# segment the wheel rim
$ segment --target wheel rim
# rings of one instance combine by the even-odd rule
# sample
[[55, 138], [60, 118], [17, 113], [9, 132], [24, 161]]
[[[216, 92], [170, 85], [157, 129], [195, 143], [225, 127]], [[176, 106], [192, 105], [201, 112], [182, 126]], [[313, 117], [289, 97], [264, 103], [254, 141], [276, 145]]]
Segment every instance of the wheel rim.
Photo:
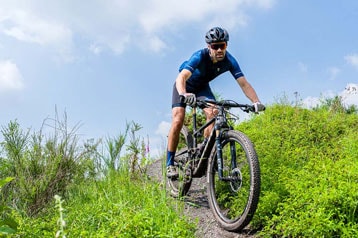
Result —
[[[212, 192], [216, 196], [212, 198], [213, 200], [214, 206], [221, 220], [222, 220], [226, 223], [233, 223], [240, 219], [246, 211], [250, 201], [251, 181], [251, 175], [250, 166], [247, 160], [245, 151], [239, 142], [231, 141], [224, 141], [222, 146], [223, 152], [223, 175], [227, 178], [231, 177], [232, 181], [221, 181], [216, 170], [212, 171]], [[233, 154], [236, 159], [234, 163], [236, 167], [234, 169], [230, 158]], [[234, 142], [234, 154], [232, 146]], [[215, 156], [214, 160], [216, 160]]]

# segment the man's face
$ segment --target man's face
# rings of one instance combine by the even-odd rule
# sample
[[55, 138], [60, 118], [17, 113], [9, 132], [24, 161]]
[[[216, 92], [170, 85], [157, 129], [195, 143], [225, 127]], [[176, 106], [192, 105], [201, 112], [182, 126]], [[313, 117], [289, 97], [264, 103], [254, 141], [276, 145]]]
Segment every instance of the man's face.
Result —
[[208, 49], [209, 47], [211, 57], [214, 62], [221, 61], [224, 59], [226, 52], [227, 43], [225, 42], [218, 42], [214, 43], [208, 44]]

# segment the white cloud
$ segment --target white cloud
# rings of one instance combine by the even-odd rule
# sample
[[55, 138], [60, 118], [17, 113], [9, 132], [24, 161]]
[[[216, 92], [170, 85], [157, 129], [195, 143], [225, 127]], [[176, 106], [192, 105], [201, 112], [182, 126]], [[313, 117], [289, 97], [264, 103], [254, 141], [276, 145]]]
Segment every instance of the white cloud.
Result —
[[23, 78], [19, 70], [16, 65], [10, 61], [0, 61], [0, 91], [3, 92], [5, 91], [20, 90], [24, 87], [23, 80]]
[[146, 42], [144, 42], [141, 44], [140, 44], [142, 49], [145, 51], [151, 51], [157, 53], [161, 53], [163, 50], [168, 48], [168, 47], [165, 42], [158, 37], [154, 35], [152, 36], [150, 36], [149, 39], [145, 39]]
[[[137, 1], [121, 0], [114, 0], [104, 1], [96, 0], [88, 2], [58, 1], [46, 1], [42, 0], [32, 1], [25, 1], [14, 0], [12, 1], [1, 1], [0, 18], [0, 32], [19, 41], [38, 44], [53, 49], [62, 57], [68, 61], [72, 59], [71, 56], [77, 36], [88, 41], [88, 49], [97, 55], [106, 48], [120, 55], [130, 44], [139, 45], [143, 42], [149, 43], [151, 47], [145, 48], [157, 52], [167, 47], [167, 42], [160, 37], [162, 33], [171, 32], [175, 35], [190, 24], [195, 24], [206, 28], [224, 21], [228, 30], [247, 25], [250, 17], [245, 13], [248, 8], [254, 8], [269, 9], [275, 4], [276, 0], [229, 0], [224, 3], [215, 1], [199, 0], [195, 1], [187, 0], [178, 1], [146, 0]], [[212, 22], [206, 21], [209, 15]]]
[[92, 52], [96, 55], [100, 54], [103, 50], [102, 46], [98, 44], [94, 43], [90, 45], [89, 50]]
[[71, 39], [71, 31], [63, 25], [55, 22], [50, 22], [45, 19], [41, 19], [34, 15], [32, 15], [28, 12], [20, 10], [15, 10], [8, 16], [8, 20], [7, 24], [3, 25], [2, 30], [5, 34], [13, 37], [17, 39], [17, 40], [34, 43], [37, 43], [41, 45], [47, 45], [56, 44], [72, 40]]
[[338, 94], [330, 90], [323, 93], [322, 93], [320, 97], [309, 96], [302, 100], [303, 106], [307, 108], [313, 108], [321, 104], [322, 100], [330, 98], [333, 98]]
[[270, 9], [275, 5], [276, 1], [277, 0], [254, 0], [252, 1], [248, 0], [248, 2], [250, 2], [254, 4], [256, 4], [261, 7], [266, 9]]
[[344, 91], [341, 92], [340, 95], [342, 98], [343, 102], [347, 105], [354, 105], [358, 106], [358, 84], [350, 83], [349, 85], [348, 83]]
[[340, 69], [337, 67], [331, 67], [329, 68], [328, 69], [328, 73], [330, 74], [329, 79], [331, 80], [335, 80], [337, 76], [340, 72]]
[[316, 97], [312, 97], [310, 96], [304, 99], [303, 100], [302, 102], [305, 107], [308, 108], [313, 108], [319, 105], [320, 103], [320, 99]]
[[349, 82], [343, 91], [337, 93], [332, 91], [326, 91], [326, 92], [322, 94], [320, 98], [316, 97], [311, 97], [311, 96], [306, 98], [302, 101], [303, 105], [308, 108], [312, 108], [317, 106], [321, 104], [322, 99], [326, 99], [333, 98], [336, 96], [340, 96], [342, 98], [342, 102], [346, 105], [354, 105], [358, 106], [358, 84], [350, 83]]
[[157, 131], [156, 129], [155, 134], [162, 136], [166, 138], [168, 134], [169, 130], [171, 126], [171, 123], [166, 121], [162, 121], [158, 126]]
[[31, 43], [50, 48], [50, 49], [54, 49], [61, 58], [66, 61], [72, 61], [73, 58], [71, 54], [72, 42], [72, 33], [69, 28], [58, 20], [47, 17], [41, 17], [30, 9], [24, 9], [3, 4], [2, 9], [0, 9], [0, 15], [3, 15], [0, 19], [0, 32], [21, 42]]
[[358, 69], [358, 54], [352, 54], [345, 56], [345, 59], [347, 63]]
[[233, 27], [239, 25], [243, 26], [247, 25], [248, 18], [244, 12], [248, 7], [255, 8], [253, 7], [268, 9], [274, 5], [275, 0], [229, 0], [224, 3], [215, 1], [199, 0], [195, 1], [187, 0], [178, 1], [174, 0], [160, 1], [162, 0], [151, 0], [153, 1], [148, 1], [143, 5], [144, 9], [139, 9], [139, 21], [141, 25], [146, 32], [156, 32], [167, 27], [172, 28], [173, 26], [186, 24], [196, 22], [200, 23], [210, 15], [214, 22], [207, 22], [210, 26], [218, 22], [224, 22], [229, 25], [227, 27]]

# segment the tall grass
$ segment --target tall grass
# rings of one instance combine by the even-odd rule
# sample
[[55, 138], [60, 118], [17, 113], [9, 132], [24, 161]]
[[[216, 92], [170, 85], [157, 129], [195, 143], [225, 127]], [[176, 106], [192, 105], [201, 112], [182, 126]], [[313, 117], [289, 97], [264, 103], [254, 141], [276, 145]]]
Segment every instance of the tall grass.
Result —
[[358, 117], [357, 113], [345, 112], [339, 108], [318, 108], [314, 110], [309, 110], [301, 108], [281, 105], [275, 105], [268, 108], [264, 115], [259, 116], [248, 122], [242, 124], [237, 128], [248, 134], [254, 143], [259, 156], [262, 175], [262, 188], [259, 206], [252, 224], [258, 228], [263, 230], [260, 234], [264, 236], [303, 237], [356, 237], [358, 233], [358, 132]]
[[[0, 212], [1, 216], [0, 225], [0, 236], [3, 235], [7, 235], [15, 233], [17, 230], [18, 225], [11, 215], [11, 208], [5, 205], [0, 202]], [[0, 179], [0, 192], [2, 188], [2, 187], [13, 180], [14, 179], [10, 177], [6, 177], [8, 178]]]
[[[80, 147], [78, 144], [78, 137], [76, 133], [77, 127], [73, 129], [69, 129], [67, 125], [67, 117], [65, 114], [63, 120], [59, 120], [58, 116], [55, 120], [46, 119], [40, 131], [33, 133], [29, 130], [23, 130], [16, 121], [12, 121], [5, 127], [3, 126], [1, 132], [5, 138], [1, 148], [4, 156], [0, 158], [1, 166], [0, 173], [0, 177], [14, 177], [13, 181], [3, 188], [1, 195], [1, 200], [17, 209], [21, 210], [32, 216], [37, 215], [53, 198], [55, 194], [64, 195], [68, 187], [74, 180], [79, 181], [85, 179], [94, 172], [95, 167], [93, 158], [96, 153], [96, 146], [88, 146]], [[54, 132], [47, 137], [42, 133], [49, 126]]]
[[[0, 176], [11, 176], [15, 179], [4, 186], [1, 192], [1, 203], [7, 205], [13, 221], [17, 221], [16, 232], [13, 237], [150, 237], [193, 237], [194, 231], [194, 225], [181, 215], [183, 204], [168, 197], [161, 184], [149, 180], [145, 173], [145, 167], [150, 159], [145, 156], [143, 139], [136, 134], [142, 127], [135, 122], [127, 123], [125, 133], [117, 137], [107, 138], [104, 145], [100, 140], [96, 142], [89, 140], [80, 146], [77, 133], [77, 126], [73, 129], [68, 129], [66, 115], [61, 121], [57, 116], [55, 120], [46, 119], [40, 132], [33, 133], [29, 130], [23, 130], [15, 120], [11, 122], [1, 130], [5, 139], [2, 143]], [[0, 222], [0, 229], [4, 229], [8, 234], [16, 231], [11, 227]], [[48, 136], [42, 133], [52, 128], [53, 133]], [[100, 147], [107, 148], [103, 153], [98, 152]], [[10, 219], [3, 216], [3, 220], [9, 223]]]
[[[80, 184], [69, 191], [70, 195], [62, 204], [63, 208], [63, 218], [66, 222], [66, 227], [64, 227], [64, 232], [67, 237], [193, 237], [195, 226], [184, 217], [180, 215], [180, 212], [174, 207], [178, 207], [178, 201], [173, 200], [168, 198], [166, 192], [157, 184], [151, 182], [139, 180], [133, 181], [127, 172], [114, 172], [102, 180], [95, 183], [86, 183]], [[58, 214], [53, 207], [46, 214], [38, 218], [27, 219], [20, 225], [17, 235], [20, 237], [53, 237], [58, 228]]]
[[[195, 225], [187, 218], [183, 216], [183, 203], [168, 196], [162, 184], [149, 180], [145, 174], [146, 165], [150, 160], [145, 153], [143, 139], [136, 134], [142, 127], [134, 122], [127, 123], [124, 132], [117, 137], [107, 138], [106, 142], [90, 140], [80, 144], [75, 129], [68, 129], [66, 116], [61, 122], [58, 118], [44, 124], [54, 131], [48, 137], [42, 131], [34, 133], [28, 130], [23, 130], [17, 122], [11, 122], [1, 130], [5, 139], [1, 144], [0, 171], [0, 178], [11, 177], [15, 179], [6, 183], [1, 181], [0, 206], [7, 209], [1, 216], [0, 231], [4, 229], [14, 237], [54, 237], [56, 233], [60, 236], [77, 237], [194, 237]], [[358, 115], [353, 107], [348, 111], [342, 110], [338, 103], [329, 106], [310, 110], [285, 104], [269, 106], [265, 113], [241, 124], [236, 127], [246, 133], [254, 143], [259, 156], [262, 174], [262, 190], [258, 209], [250, 226], [260, 231], [257, 236], [272, 237], [358, 237], [358, 129]], [[54, 199], [54, 195], [61, 195], [61, 205]], [[3, 223], [7, 218], [14, 223]]]

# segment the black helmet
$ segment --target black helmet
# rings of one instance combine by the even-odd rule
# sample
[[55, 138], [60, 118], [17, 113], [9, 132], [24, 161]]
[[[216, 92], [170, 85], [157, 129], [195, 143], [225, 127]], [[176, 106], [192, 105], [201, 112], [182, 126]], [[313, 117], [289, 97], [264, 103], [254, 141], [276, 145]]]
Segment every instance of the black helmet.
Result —
[[212, 28], [207, 32], [205, 37], [206, 43], [211, 44], [209, 43], [222, 42], [226, 42], [229, 40], [229, 36], [228, 32], [224, 29], [220, 27], [216, 27]]

